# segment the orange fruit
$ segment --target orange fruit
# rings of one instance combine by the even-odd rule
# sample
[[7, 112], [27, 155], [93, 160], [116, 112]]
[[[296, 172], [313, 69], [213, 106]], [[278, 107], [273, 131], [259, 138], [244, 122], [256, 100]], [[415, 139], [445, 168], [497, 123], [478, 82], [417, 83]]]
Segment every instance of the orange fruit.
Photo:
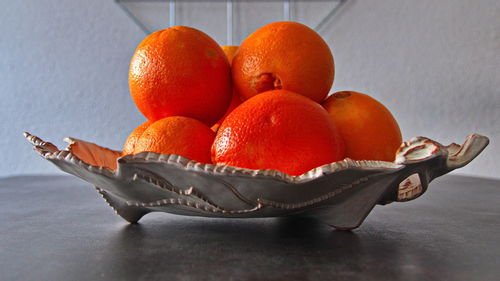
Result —
[[186, 117], [174, 116], [159, 120], [150, 125], [142, 134], [135, 145], [134, 154], [146, 151], [162, 154], [173, 154], [182, 156], [203, 163], [211, 163], [211, 156], [210, 152], [215, 134], [208, 126], [198, 120]]
[[231, 64], [234, 57], [239, 47], [240, 46], [234, 46], [231, 45], [227, 46], [221, 46], [221, 47], [225, 54], [230, 64]]
[[345, 91], [335, 93], [328, 98], [322, 104], [328, 112], [339, 131], [344, 141], [346, 149], [346, 157], [357, 160], [367, 160], [394, 161], [396, 152], [402, 143], [402, 138], [399, 126], [389, 110], [382, 104], [370, 96], [360, 93], [352, 91]]
[[184, 116], [197, 119], [210, 126], [216, 123], [225, 112], [230, 101], [232, 92], [231, 87], [230, 66], [225, 54], [218, 44], [206, 34], [198, 30], [183, 26], [177, 26], [155, 32], [145, 38], [137, 48], [132, 58], [129, 71], [129, 84], [131, 95], [138, 108], [149, 120], [154, 121], [170, 116]]
[[[229, 105], [225, 113], [217, 123], [210, 128], [215, 132], [216, 132], [222, 122], [229, 113], [240, 104], [241, 104], [241, 100], [238, 94], [233, 87], [233, 91], [231, 100]], [[238, 49], [239, 46], [221, 46], [222, 49], [226, 55], [230, 64], [231, 64], [235, 54]]]
[[232, 71], [234, 85], [243, 100], [247, 99], [259, 93], [275, 89], [285, 89], [306, 96], [319, 103], [325, 99], [332, 85], [334, 78], [334, 62], [332, 54], [328, 45], [314, 30], [302, 24], [295, 22], [276, 22], [264, 26], [257, 30], [245, 39], [240, 46], [233, 60]]
[[122, 155], [132, 154], [134, 151], [135, 146], [138, 140], [143, 133], [153, 122], [149, 121], [146, 121], [133, 130], [131, 134], [130, 134], [125, 142], [122, 152]]
[[284, 90], [273, 90], [252, 97], [233, 110], [221, 124], [212, 147], [212, 159], [213, 163], [252, 169], [270, 169], [279, 170], [291, 175], [299, 175], [318, 166], [343, 159], [344, 153], [342, 140], [328, 114], [321, 105], [296, 93]]
[[238, 94], [234, 91], [228, 108], [227, 108], [226, 112], [222, 118], [214, 125], [210, 128], [215, 132], [216, 132], [222, 123], [225, 118], [237, 107], [242, 103]]

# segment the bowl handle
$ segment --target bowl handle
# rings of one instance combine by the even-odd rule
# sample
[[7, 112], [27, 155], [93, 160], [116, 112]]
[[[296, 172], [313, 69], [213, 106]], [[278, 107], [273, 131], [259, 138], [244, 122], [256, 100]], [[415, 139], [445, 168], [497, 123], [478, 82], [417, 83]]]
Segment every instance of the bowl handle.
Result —
[[479, 155], [489, 143], [489, 138], [478, 134], [470, 134], [461, 146], [455, 143], [445, 146], [437, 142], [424, 137], [417, 137], [413, 138], [408, 142], [404, 142], [398, 150], [395, 163], [405, 165], [400, 177], [395, 180], [395, 185], [380, 202], [380, 204], [387, 204], [394, 201], [401, 202], [412, 200], [423, 194], [426, 190], [430, 182], [434, 179], [466, 165]]
[[447, 146], [448, 154], [446, 165], [449, 171], [465, 166], [481, 153], [484, 149], [489, 143], [489, 139], [487, 137], [477, 134], [469, 135], [462, 146], [453, 143]]
[[48, 153], [53, 153], [59, 150], [55, 145], [49, 142], [46, 142], [39, 138], [27, 132], [22, 133], [26, 139], [32, 144], [34, 149], [41, 155], [43, 156]]

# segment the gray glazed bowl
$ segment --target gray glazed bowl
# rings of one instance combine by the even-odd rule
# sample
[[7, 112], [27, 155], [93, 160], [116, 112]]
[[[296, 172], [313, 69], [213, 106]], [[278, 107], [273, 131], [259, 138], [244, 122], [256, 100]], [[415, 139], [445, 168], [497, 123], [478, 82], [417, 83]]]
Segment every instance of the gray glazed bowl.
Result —
[[385, 204], [412, 200], [424, 193], [433, 179], [468, 164], [490, 143], [487, 137], [475, 134], [468, 136], [463, 145], [452, 144], [445, 146], [424, 137], [417, 137], [403, 143], [394, 162], [343, 160], [315, 168], [300, 176], [291, 176], [275, 170], [252, 170], [220, 165], [204, 164], [176, 155], [164, 155], [147, 152], [121, 157], [121, 152], [108, 149], [89, 142], [70, 138], [65, 139], [70, 145], [64, 150], [60, 150], [54, 145], [26, 132], [25, 136], [39, 154], [62, 170], [91, 183], [118, 215], [131, 223], [135, 223], [144, 215], [151, 212], [165, 212], [182, 215], [212, 217], [243, 218], [296, 216], [316, 218], [338, 229], [345, 230], [357, 228], [363, 221], [376, 204]]

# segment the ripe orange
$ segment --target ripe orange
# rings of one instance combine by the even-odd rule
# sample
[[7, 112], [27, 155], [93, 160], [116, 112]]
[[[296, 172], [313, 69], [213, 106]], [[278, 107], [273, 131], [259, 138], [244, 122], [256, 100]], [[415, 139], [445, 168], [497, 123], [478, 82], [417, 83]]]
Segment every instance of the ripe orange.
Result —
[[238, 94], [234, 91], [232, 96], [231, 101], [228, 108], [227, 108], [226, 112], [222, 118], [214, 125], [210, 128], [215, 132], [216, 132], [222, 123], [225, 118], [237, 107], [242, 103]]
[[132, 98], [139, 109], [149, 120], [154, 121], [170, 116], [183, 116], [195, 118], [209, 125], [213, 125], [224, 113], [230, 101], [231, 95], [231, 79], [229, 63], [223, 51], [215, 41], [203, 32], [195, 29], [183, 26], [177, 26], [155, 32], [145, 38], [137, 48], [132, 58], [129, 71], [129, 85]]
[[227, 46], [221, 46], [221, 47], [225, 54], [230, 64], [231, 64], [234, 57], [239, 47], [240, 46], [234, 46], [231, 45]]
[[232, 71], [234, 86], [244, 100], [249, 98], [259, 93], [275, 89], [285, 89], [306, 96], [319, 103], [325, 99], [332, 85], [334, 78], [334, 62], [332, 54], [327, 44], [315, 31], [304, 25], [296, 22], [276, 22], [264, 26], [253, 33], [243, 41], [233, 60]]
[[[211, 127], [211, 129], [215, 132], [216, 132], [222, 122], [227, 116], [235, 108], [240, 104], [241, 104], [241, 100], [240, 97], [236, 91], [234, 87], [231, 100], [229, 105], [224, 115], [216, 124]], [[239, 46], [221, 46], [222, 49], [226, 55], [230, 64], [231, 64], [235, 54], [238, 49]]]
[[394, 161], [396, 152], [402, 142], [402, 138], [399, 126], [389, 110], [382, 104], [368, 95], [352, 91], [345, 91], [335, 93], [323, 102], [323, 106], [329, 113], [344, 140], [346, 148], [346, 157], [357, 160], [369, 160]]
[[255, 96], [244, 102], [229, 114], [220, 127], [212, 147], [212, 159], [214, 163], [253, 169], [273, 169], [282, 171], [291, 175], [299, 175], [318, 166], [343, 159], [344, 153], [342, 140], [328, 114], [319, 104], [298, 94], [284, 90], [273, 90]]
[[186, 117], [175, 116], [165, 118], [157, 121], [150, 125], [142, 134], [135, 145], [134, 154], [147, 151], [163, 154], [174, 154], [186, 157], [192, 160], [204, 163], [211, 163], [210, 149], [216, 134], [207, 126], [198, 120]]
[[149, 121], [147, 121], [135, 128], [132, 132], [128, 137], [125, 143], [122, 151], [122, 155], [132, 154], [134, 151], [135, 146], [138, 140], [143, 133], [153, 122]]

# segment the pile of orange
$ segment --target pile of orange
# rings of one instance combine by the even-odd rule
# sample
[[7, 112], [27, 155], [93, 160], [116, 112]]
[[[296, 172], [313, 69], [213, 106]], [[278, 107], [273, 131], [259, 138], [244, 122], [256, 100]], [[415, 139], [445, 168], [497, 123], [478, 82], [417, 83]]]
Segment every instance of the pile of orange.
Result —
[[206, 34], [193, 28], [178, 26], [158, 31], [146, 37], [138, 47], [132, 58], [129, 73], [129, 83], [131, 95], [138, 108], [148, 120], [133, 131], [125, 142], [123, 154], [134, 154], [146, 151], [164, 154], [177, 154], [199, 162], [225, 165], [253, 169], [270, 169], [279, 170], [291, 175], [299, 175], [319, 166], [344, 159], [393, 161], [397, 150], [401, 143], [401, 133], [393, 116], [382, 104], [367, 95], [351, 91], [338, 92], [327, 97], [333, 84], [335, 71], [333, 55], [327, 43], [313, 30], [302, 24], [294, 22], [276, 22], [262, 27], [246, 38], [240, 46], [220, 46]]

